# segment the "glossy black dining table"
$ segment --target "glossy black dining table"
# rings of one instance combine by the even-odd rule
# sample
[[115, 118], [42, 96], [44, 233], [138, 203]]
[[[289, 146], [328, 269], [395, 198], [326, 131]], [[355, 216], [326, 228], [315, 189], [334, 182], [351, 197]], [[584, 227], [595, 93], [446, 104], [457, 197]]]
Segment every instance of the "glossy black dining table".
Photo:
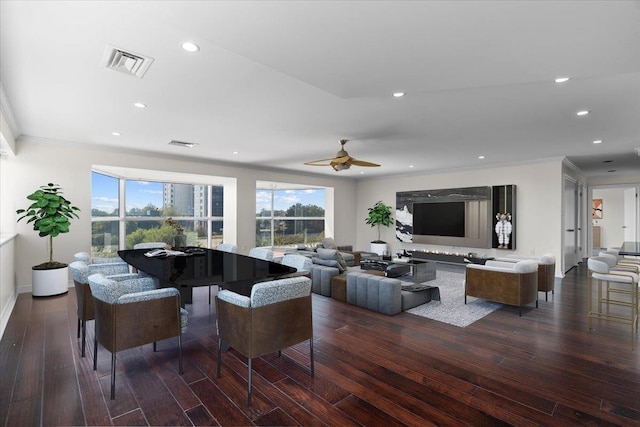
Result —
[[145, 255], [150, 249], [119, 250], [118, 254], [123, 260], [138, 270], [158, 279], [161, 287], [174, 287], [178, 289], [181, 295], [181, 305], [193, 303], [193, 287], [202, 286], [216, 285], [246, 296], [250, 296], [252, 286], [258, 282], [274, 279], [295, 272], [295, 268], [273, 262], [238, 254], [203, 248], [182, 248], [183, 252], [190, 249], [196, 252], [185, 255], [154, 257], [149, 257]]
[[621, 247], [619, 252], [621, 255], [640, 256], [640, 242], [630, 241], [625, 241]]

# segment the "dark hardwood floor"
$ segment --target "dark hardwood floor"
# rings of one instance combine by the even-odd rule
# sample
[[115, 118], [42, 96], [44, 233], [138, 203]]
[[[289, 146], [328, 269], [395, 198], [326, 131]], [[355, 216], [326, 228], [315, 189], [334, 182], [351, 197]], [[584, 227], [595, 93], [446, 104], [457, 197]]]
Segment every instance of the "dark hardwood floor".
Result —
[[[254, 361], [253, 408], [246, 407], [246, 360], [233, 350], [223, 355], [222, 378], [215, 379], [217, 343], [214, 309], [207, 302], [207, 287], [198, 289], [190, 314], [189, 330], [184, 336], [184, 375], [177, 373], [177, 339], [160, 342], [154, 354], [151, 345], [118, 353], [116, 400], [109, 400], [110, 354], [100, 348], [98, 372], [92, 370], [91, 344], [86, 358], [79, 357], [73, 288], [64, 296], [35, 300], [29, 293], [20, 295], [0, 344], [0, 421], [7, 426], [68, 425], [369, 425], [473, 425], [544, 425], [640, 425], [640, 350], [632, 349], [629, 326], [612, 322], [593, 322], [597, 329], [587, 334], [585, 283], [585, 269], [583, 264], [557, 282], [555, 295], [545, 301], [542, 292], [538, 309], [525, 309], [521, 318], [514, 307], [504, 307], [464, 329], [405, 313], [389, 317], [319, 296], [313, 298], [316, 372], [315, 379], [309, 376], [308, 343]], [[92, 343], [92, 321], [87, 340]]]

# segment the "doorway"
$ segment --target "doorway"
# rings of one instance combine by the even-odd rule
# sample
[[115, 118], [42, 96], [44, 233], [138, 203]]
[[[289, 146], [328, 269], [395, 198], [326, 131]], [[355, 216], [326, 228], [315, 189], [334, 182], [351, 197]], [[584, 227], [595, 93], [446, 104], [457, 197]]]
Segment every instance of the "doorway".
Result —
[[563, 272], [567, 272], [572, 268], [578, 265], [578, 234], [577, 230], [578, 194], [578, 182], [565, 174], [563, 189], [563, 206], [564, 210], [563, 223]]
[[591, 238], [592, 244], [591, 254], [596, 255], [599, 248], [619, 247], [623, 241], [640, 241], [639, 215], [640, 209], [638, 198], [640, 190], [640, 185], [607, 185], [605, 186], [595, 186], [590, 189], [591, 198], [598, 201], [601, 210], [596, 217], [592, 217]]

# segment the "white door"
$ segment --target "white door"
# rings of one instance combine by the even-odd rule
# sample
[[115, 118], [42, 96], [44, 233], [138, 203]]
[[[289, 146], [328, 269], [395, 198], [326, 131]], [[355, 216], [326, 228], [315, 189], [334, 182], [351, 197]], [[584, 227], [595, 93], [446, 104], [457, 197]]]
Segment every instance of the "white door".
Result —
[[636, 210], [637, 204], [636, 188], [631, 187], [624, 190], [624, 222], [623, 226], [624, 237], [624, 241], [637, 241], [638, 214]]
[[566, 272], [578, 264], [577, 251], [577, 237], [578, 235], [576, 222], [577, 204], [577, 182], [569, 177], [565, 176], [564, 181], [564, 192], [563, 196], [564, 214], [564, 236], [563, 271]]

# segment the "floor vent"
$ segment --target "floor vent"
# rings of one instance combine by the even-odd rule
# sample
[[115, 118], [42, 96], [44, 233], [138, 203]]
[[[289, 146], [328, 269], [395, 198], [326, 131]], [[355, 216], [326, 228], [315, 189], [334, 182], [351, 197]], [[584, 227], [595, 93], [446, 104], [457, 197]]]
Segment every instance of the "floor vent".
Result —
[[105, 68], [141, 78], [144, 76], [153, 61], [153, 58], [130, 52], [108, 45], [104, 52], [101, 65]]
[[196, 143], [186, 142], [183, 141], [173, 140], [169, 142], [169, 145], [173, 145], [182, 147], [187, 148], [192, 148], [199, 144]]

